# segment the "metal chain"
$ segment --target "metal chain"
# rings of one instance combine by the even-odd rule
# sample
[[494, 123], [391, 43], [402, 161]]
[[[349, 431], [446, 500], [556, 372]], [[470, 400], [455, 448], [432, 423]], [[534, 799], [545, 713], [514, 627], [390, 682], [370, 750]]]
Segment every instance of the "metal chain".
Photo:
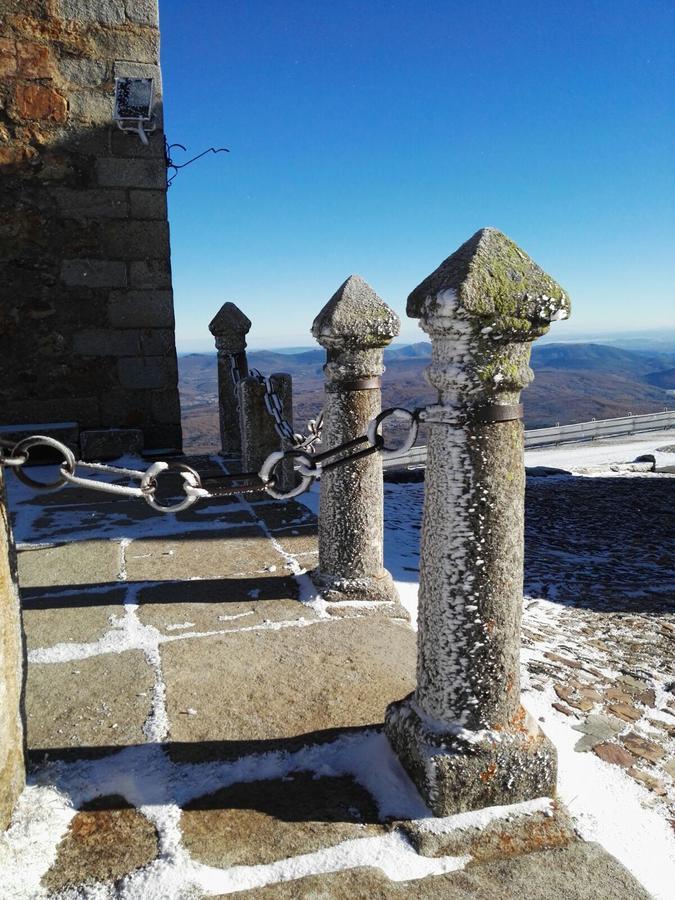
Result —
[[[257, 368], [251, 368], [248, 375], [253, 378], [265, 388], [264, 402], [268, 413], [273, 419], [275, 430], [281, 439], [288, 442], [295, 448], [305, 450], [313, 453], [317, 444], [321, 443], [321, 433], [323, 425], [323, 411], [314, 419], [310, 419], [307, 425], [308, 435], [304, 436], [294, 431], [292, 426], [284, 416], [281, 398], [273, 386], [270, 377], [263, 375]], [[239, 385], [241, 381], [241, 377], [234, 354], [229, 354], [230, 368], [230, 374], [234, 390], [237, 413], [239, 412]]]
[[[274, 452], [267, 458], [258, 473], [236, 473], [203, 480], [193, 468], [179, 461], [157, 461], [144, 470], [113, 466], [77, 460], [69, 447], [53, 438], [41, 435], [28, 437], [14, 444], [0, 439], [0, 467], [9, 467], [21, 482], [37, 491], [57, 490], [68, 484], [128, 498], [144, 499], [157, 512], [177, 513], [187, 509], [199, 500], [237, 494], [264, 492], [277, 499], [287, 499], [303, 493], [324, 472], [379, 451], [383, 457], [399, 456], [409, 450], [416, 441], [420, 421], [424, 418], [425, 409], [408, 410], [401, 408], [389, 408], [370, 421], [366, 433], [354, 439], [319, 453], [313, 453], [307, 446]], [[30, 450], [36, 447], [48, 447], [59, 452], [63, 458], [55, 481], [41, 482], [29, 476], [23, 469], [29, 458]], [[177, 472], [181, 476], [184, 497], [176, 503], [163, 505], [156, 498], [159, 476], [168, 472]], [[400, 446], [387, 448], [380, 427], [390, 417], [408, 420], [408, 430]], [[275, 489], [275, 471], [284, 460], [291, 458], [300, 477], [299, 484], [286, 492]], [[111, 474], [140, 482], [138, 487], [117, 484], [77, 475], [78, 469]]]

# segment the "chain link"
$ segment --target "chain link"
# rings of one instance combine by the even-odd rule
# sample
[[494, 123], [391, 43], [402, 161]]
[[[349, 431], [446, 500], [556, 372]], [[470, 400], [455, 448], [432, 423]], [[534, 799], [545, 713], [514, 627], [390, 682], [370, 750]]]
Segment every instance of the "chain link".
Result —
[[[156, 461], [145, 470], [114, 466], [77, 460], [69, 447], [53, 438], [41, 435], [28, 437], [14, 444], [0, 439], [0, 466], [10, 468], [21, 482], [37, 491], [56, 491], [68, 484], [126, 498], [143, 499], [157, 512], [176, 513], [189, 509], [196, 501], [234, 494], [265, 492], [276, 499], [287, 499], [303, 493], [322, 473], [378, 452], [385, 456], [400, 456], [414, 445], [425, 410], [417, 409], [389, 408], [371, 420], [365, 434], [317, 454], [306, 444], [270, 454], [258, 473], [241, 473], [225, 475], [203, 481], [198, 472], [180, 461]], [[30, 450], [36, 447], [47, 447], [60, 453], [63, 458], [56, 480], [41, 482], [27, 475], [23, 468], [29, 458]], [[171, 471], [181, 476], [183, 497], [178, 502], [166, 505], [157, 501], [156, 494], [160, 476]], [[405, 419], [408, 423], [408, 430], [400, 447], [387, 447], [381, 432], [382, 425], [389, 418]], [[275, 471], [285, 459], [291, 459], [300, 480], [296, 486], [287, 491], [276, 490]], [[77, 475], [77, 469], [114, 475], [139, 482], [137, 487]]]

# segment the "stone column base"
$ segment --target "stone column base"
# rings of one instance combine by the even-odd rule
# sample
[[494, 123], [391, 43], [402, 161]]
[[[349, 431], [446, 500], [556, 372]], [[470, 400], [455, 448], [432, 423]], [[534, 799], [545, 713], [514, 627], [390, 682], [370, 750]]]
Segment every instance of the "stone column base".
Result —
[[[409, 620], [409, 614], [401, 604], [397, 589], [389, 572], [383, 569], [379, 576], [366, 576], [358, 578], [343, 578], [326, 574], [315, 569], [308, 573], [324, 600], [329, 604], [327, 612], [338, 616], [352, 613], [356, 610], [363, 614], [383, 615], [387, 617]], [[349, 603], [348, 608], [340, 604]], [[364, 604], [359, 611], [359, 603]], [[334, 609], [330, 608], [331, 604], [335, 605]]]
[[519, 721], [509, 730], [471, 731], [459, 728], [452, 732], [437, 731], [424, 720], [412, 694], [388, 706], [385, 717], [385, 732], [394, 750], [425, 801], [436, 817], [497, 805], [505, 805], [556, 794], [557, 755], [553, 745], [522, 707]]

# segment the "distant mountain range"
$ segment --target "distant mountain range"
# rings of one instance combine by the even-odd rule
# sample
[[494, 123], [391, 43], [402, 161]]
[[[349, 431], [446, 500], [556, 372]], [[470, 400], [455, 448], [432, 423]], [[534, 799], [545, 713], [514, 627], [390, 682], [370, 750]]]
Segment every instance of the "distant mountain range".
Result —
[[[675, 405], [675, 364], [675, 346], [664, 345], [665, 349], [626, 349], [606, 344], [584, 343], [550, 343], [533, 346], [531, 364], [536, 376], [534, 383], [523, 392], [526, 428], [531, 428], [626, 415], [653, 412]], [[180, 384], [186, 448], [193, 451], [212, 449], [218, 445], [217, 374], [215, 354], [190, 354], [179, 357]], [[293, 376], [295, 426], [302, 430], [307, 419], [316, 415], [322, 405], [324, 379], [322, 369], [326, 352], [319, 348], [292, 353], [253, 351], [248, 354], [249, 366], [265, 373], [288, 372]], [[427, 404], [435, 399], [435, 393], [424, 379], [424, 370], [429, 363], [431, 346], [427, 341], [408, 345], [394, 345], [385, 351], [386, 374], [383, 379], [383, 405], [415, 406]]]

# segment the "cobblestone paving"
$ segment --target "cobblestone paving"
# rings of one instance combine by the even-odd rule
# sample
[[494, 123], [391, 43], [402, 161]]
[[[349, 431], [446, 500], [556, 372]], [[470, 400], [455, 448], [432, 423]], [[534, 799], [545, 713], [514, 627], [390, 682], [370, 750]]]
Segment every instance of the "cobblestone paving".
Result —
[[558, 713], [576, 721], [573, 727], [579, 731], [578, 752], [592, 752], [607, 762], [625, 768], [628, 774], [647, 788], [654, 803], [662, 803], [675, 829], [675, 477], [647, 475], [615, 477], [581, 477], [530, 479], [527, 498], [525, 610], [523, 635], [524, 655], [530, 689], [542, 691], [551, 685], [556, 696], [553, 705]]
[[[573, 721], [579, 737], [575, 750], [594, 753], [609, 764], [619, 766], [649, 791], [647, 803], [661, 806], [675, 829], [675, 476], [645, 475], [528, 478], [526, 508], [525, 599], [523, 621], [523, 687], [526, 694], [531, 690], [550, 693], [553, 713]], [[417, 548], [424, 484], [386, 485], [388, 534], [394, 535], [400, 553], [398, 578], [407, 571], [409, 580], [417, 580], [418, 555]], [[405, 502], [400, 502], [400, 491], [405, 491]]]

